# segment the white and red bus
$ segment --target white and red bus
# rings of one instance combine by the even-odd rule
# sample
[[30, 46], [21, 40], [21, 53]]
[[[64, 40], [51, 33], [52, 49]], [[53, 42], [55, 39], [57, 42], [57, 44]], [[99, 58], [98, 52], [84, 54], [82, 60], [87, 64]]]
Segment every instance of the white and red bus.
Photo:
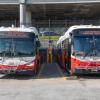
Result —
[[77, 26], [73, 26], [68, 29], [64, 36], [61, 36], [59, 40], [57, 42], [58, 51], [57, 55], [57, 59], [61, 66], [64, 66], [62, 67], [66, 69], [72, 74], [90, 74], [95, 73], [96, 75], [96, 73], [100, 74], [100, 26], [84, 25], [75, 25]]
[[22, 27], [22, 28], [6, 27], [1, 27], [0, 30], [0, 73], [5, 74], [28, 74], [32, 75], [36, 73], [38, 69], [39, 65], [39, 61], [40, 59], [37, 51], [39, 47], [38, 31], [37, 31], [35, 27], [28, 28]]

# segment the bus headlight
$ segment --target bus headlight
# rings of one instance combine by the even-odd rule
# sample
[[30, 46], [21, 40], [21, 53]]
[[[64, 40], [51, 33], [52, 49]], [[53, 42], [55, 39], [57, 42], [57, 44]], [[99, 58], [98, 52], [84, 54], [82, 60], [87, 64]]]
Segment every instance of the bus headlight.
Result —
[[35, 65], [35, 63], [33, 62], [31, 63], [30, 63], [26, 66], [29, 66], [30, 67]]

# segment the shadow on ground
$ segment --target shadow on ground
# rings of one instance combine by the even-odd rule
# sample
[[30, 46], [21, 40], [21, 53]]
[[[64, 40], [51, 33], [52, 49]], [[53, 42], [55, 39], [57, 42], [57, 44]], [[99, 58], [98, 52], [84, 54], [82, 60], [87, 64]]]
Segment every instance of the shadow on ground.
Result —
[[66, 71], [65, 71], [59, 67], [60, 66], [56, 63], [51, 63], [53, 64], [43, 64], [41, 67], [39, 72], [37, 76], [38, 79], [43, 79], [56, 78], [61, 78], [67, 76], [67, 75]]
[[0, 79], [10, 79], [21, 80], [25, 80], [34, 79], [34, 76], [28, 75], [23, 75], [14, 74], [10, 75], [1, 75]]
[[91, 79], [100, 79], [100, 74], [89, 74], [83, 75], [84, 74], [81, 75], [77, 75], [78, 78]]

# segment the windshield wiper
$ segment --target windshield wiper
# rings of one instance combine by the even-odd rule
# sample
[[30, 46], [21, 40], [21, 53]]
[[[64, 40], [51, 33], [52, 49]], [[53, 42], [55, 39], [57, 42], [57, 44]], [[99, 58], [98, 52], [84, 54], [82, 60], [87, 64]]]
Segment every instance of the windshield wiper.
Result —
[[92, 44], [90, 48], [91, 49], [88, 49], [86, 54], [83, 56], [85, 57], [90, 53], [91, 55], [91, 51], [93, 56], [96, 55], [96, 41], [94, 37], [94, 34], [93, 37], [93, 41], [89, 42]]
[[84, 56], [84, 58], [90, 53], [92, 52], [93, 48], [93, 46], [91, 46], [87, 51]]

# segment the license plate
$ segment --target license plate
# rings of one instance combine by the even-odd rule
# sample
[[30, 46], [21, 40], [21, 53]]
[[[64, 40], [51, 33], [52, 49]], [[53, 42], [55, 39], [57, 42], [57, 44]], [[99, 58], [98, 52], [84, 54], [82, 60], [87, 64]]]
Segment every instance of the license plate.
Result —
[[15, 70], [7, 70], [7, 74], [15, 74]]

